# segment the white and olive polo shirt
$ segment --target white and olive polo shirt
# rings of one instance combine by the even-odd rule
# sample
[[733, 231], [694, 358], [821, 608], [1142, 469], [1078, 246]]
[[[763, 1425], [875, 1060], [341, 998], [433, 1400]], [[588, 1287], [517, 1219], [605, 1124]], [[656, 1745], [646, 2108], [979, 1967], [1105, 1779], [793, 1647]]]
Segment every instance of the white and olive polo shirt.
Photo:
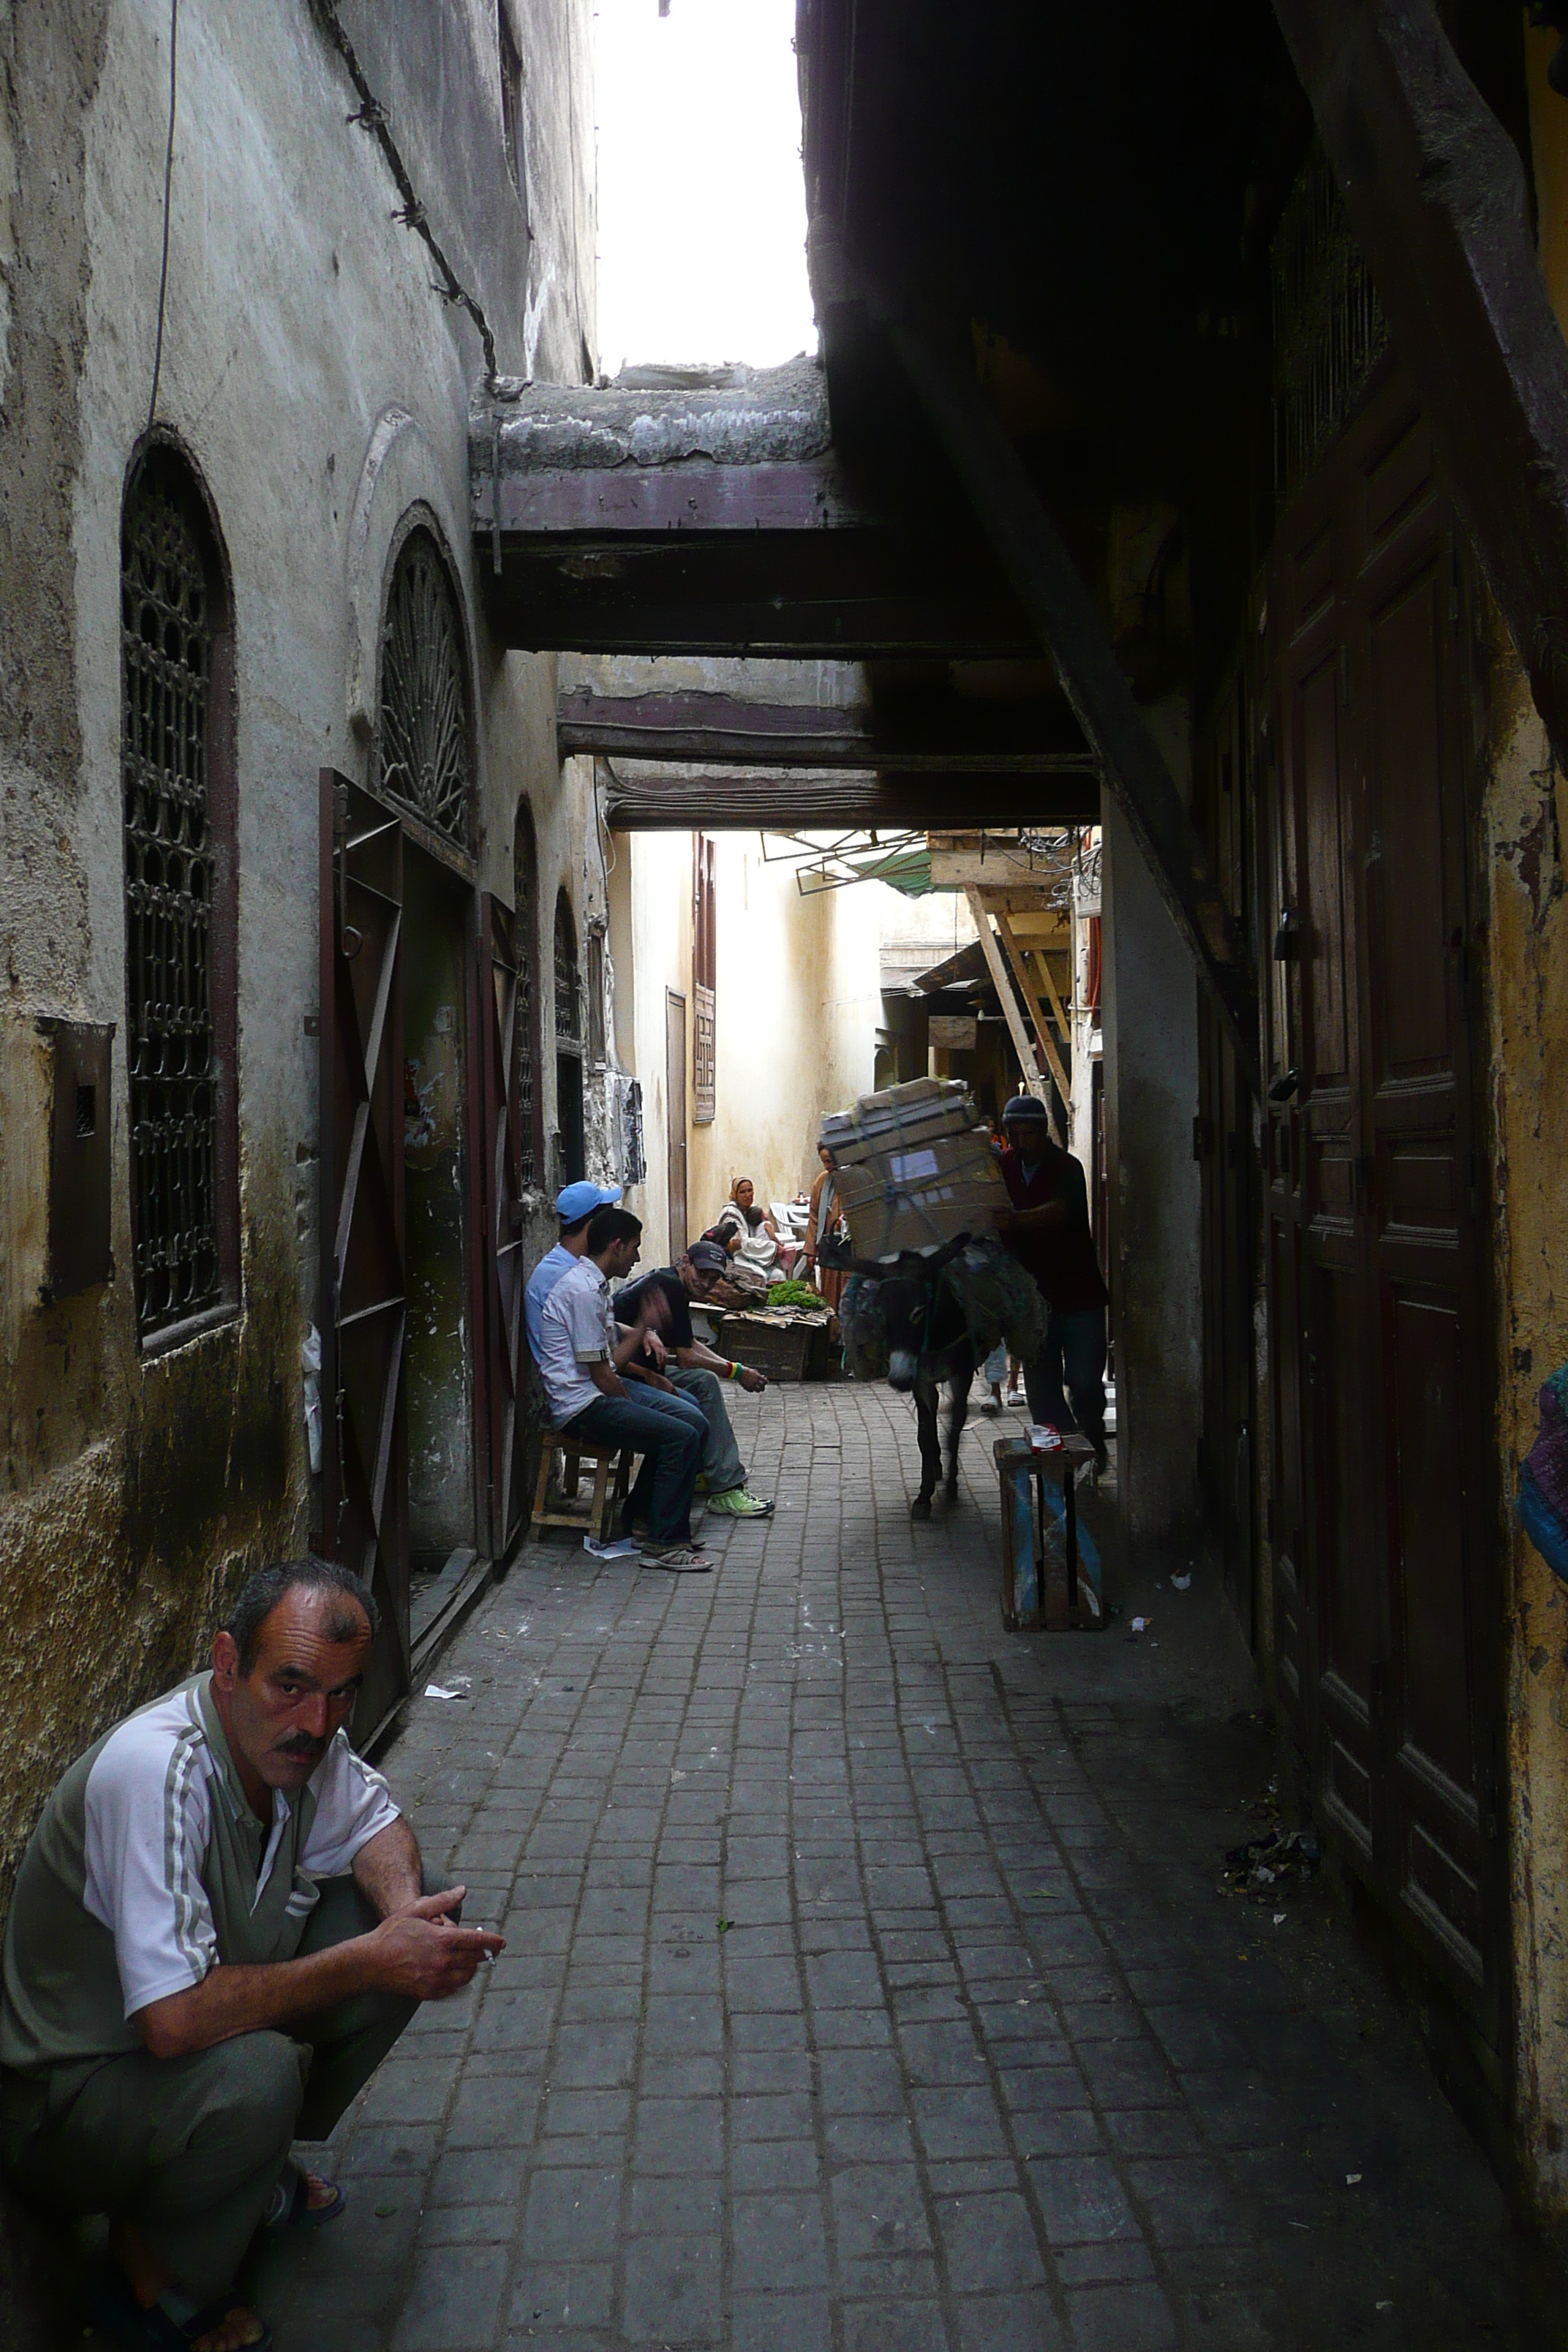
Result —
[[346, 1873], [359, 1850], [398, 1815], [384, 1781], [358, 1757], [340, 1730], [310, 1780], [295, 1791], [274, 1790], [270, 1822], [260, 1822], [249, 1808], [212, 1700], [210, 1674], [201, 1675], [116, 1725], [68, 1769], [47, 1802], [21, 1864], [6, 1930], [0, 1998], [0, 2065], [35, 2075], [53, 2064], [78, 2064], [143, 2047], [132, 2019], [148, 2005], [201, 1982], [214, 1965], [285, 1960], [296, 1954], [317, 1897], [316, 1880]]

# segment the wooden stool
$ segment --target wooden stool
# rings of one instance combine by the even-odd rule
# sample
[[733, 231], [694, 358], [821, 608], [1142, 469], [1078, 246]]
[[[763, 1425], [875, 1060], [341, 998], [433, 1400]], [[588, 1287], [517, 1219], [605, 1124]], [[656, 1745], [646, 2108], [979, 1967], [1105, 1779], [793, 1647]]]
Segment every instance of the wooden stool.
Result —
[[[628, 1488], [632, 1454], [628, 1449], [605, 1448], [546, 1431], [531, 1514], [524, 1539], [529, 1541], [536, 1529], [550, 1526], [574, 1527], [601, 1542], [608, 1540], [612, 1514], [624, 1503]], [[559, 1447], [563, 1456], [560, 1507], [552, 1512], [546, 1507], [554, 1451]], [[585, 1503], [577, 1501], [580, 1472], [584, 1463], [595, 1465], [593, 1497]]]
[[[1074, 1474], [1094, 1457], [1093, 1447], [1080, 1434], [1065, 1435], [1059, 1448], [1037, 1452], [1025, 1438], [1002, 1438], [993, 1447], [1000, 1478], [1002, 1511], [1002, 1617], [1007, 1631], [1044, 1626], [1048, 1630], [1099, 1630], [1104, 1622], [1098, 1553], [1088, 1536], [1080, 1560]], [[1063, 1538], [1059, 1551], [1047, 1538], [1047, 1511], [1053, 1523], [1059, 1519]], [[1061, 1490], [1059, 1514], [1047, 1496], [1047, 1484]], [[1039, 1498], [1037, 1533], [1036, 1493]]]

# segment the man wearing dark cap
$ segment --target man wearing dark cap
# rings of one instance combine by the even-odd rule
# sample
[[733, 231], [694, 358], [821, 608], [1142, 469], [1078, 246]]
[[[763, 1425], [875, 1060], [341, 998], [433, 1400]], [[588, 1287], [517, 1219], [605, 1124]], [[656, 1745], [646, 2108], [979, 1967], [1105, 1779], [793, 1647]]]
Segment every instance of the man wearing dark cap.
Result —
[[1053, 1142], [1045, 1104], [1026, 1093], [1009, 1099], [1003, 1115], [1005, 1145], [998, 1160], [1014, 1210], [1001, 1227], [1003, 1240], [1037, 1283], [1050, 1317], [1045, 1348], [1024, 1370], [1030, 1418], [1037, 1424], [1049, 1423], [1064, 1433], [1079, 1430], [1092, 1444], [1100, 1469], [1107, 1465], [1104, 1432], [1107, 1290], [1098, 1263], [1089, 1223], [1086, 1179], [1079, 1159]]
[[[613, 1304], [618, 1324], [635, 1325], [656, 1296], [663, 1301], [667, 1318], [659, 1325], [663, 1361], [650, 1349], [638, 1360], [653, 1381], [661, 1373], [678, 1394], [700, 1409], [708, 1432], [700, 1469], [710, 1513], [747, 1519], [772, 1514], [773, 1504], [750, 1494], [723, 1396], [723, 1382], [733, 1381], [752, 1394], [767, 1387], [764, 1373], [721, 1356], [697, 1338], [690, 1318], [690, 1301], [704, 1301], [729, 1266], [728, 1254], [721, 1244], [700, 1240], [692, 1243], [676, 1265], [651, 1271], [618, 1293]], [[644, 1401], [657, 1403], [657, 1391]]]

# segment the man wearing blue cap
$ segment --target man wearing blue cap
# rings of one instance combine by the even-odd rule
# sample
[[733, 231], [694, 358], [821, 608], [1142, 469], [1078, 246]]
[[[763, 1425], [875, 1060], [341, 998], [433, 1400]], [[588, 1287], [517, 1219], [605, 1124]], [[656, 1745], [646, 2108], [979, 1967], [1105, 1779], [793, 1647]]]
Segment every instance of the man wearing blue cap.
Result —
[[557, 1196], [554, 1205], [559, 1225], [558, 1240], [531, 1273], [524, 1295], [525, 1327], [535, 1361], [539, 1360], [543, 1306], [557, 1282], [583, 1259], [589, 1220], [601, 1208], [620, 1202], [623, 1190], [584, 1180], [569, 1183]]

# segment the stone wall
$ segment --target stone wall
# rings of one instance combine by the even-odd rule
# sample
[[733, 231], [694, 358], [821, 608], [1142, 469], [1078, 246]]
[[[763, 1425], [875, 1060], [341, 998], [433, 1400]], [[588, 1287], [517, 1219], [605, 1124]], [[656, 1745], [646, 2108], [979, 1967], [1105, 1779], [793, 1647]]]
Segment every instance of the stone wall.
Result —
[[[425, 248], [394, 217], [397, 192], [309, 0], [182, 0], [157, 425], [180, 441], [211, 495], [232, 570], [237, 666], [241, 1311], [231, 1322], [153, 1359], [138, 1352], [130, 1272], [120, 754], [120, 527], [125, 472], [148, 425], [158, 336], [172, 25], [167, 0], [21, 0], [0, 19], [0, 1884], [3, 1888], [53, 1778], [104, 1724], [200, 1659], [218, 1601], [250, 1565], [302, 1542], [310, 1520], [299, 1349], [317, 1301], [318, 770], [368, 775], [384, 575], [398, 523], [417, 504], [447, 544], [460, 586], [475, 678], [480, 880], [510, 899], [513, 808], [526, 790], [538, 833], [542, 911], [563, 882], [578, 906], [600, 858], [581, 766], [563, 777], [553, 751], [554, 660], [510, 655], [489, 639], [468, 533], [468, 428], [482, 354], [469, 320], [435, 298]], [[528, 222], [502, 148], [494, 0], [391, 11], [344, 0], [340, 8], [438, 236], [493, 322], [501, 369], [574, 380], [593, 360], [593, 147], [588, 7], [515, 0], [525, 72]], [[113, 1280], [53, 1308], [40, 1306], [36, 1279], [47, 1168], [47, 1057], [36, 1024], [50, 1013], [115, 1023]]]

